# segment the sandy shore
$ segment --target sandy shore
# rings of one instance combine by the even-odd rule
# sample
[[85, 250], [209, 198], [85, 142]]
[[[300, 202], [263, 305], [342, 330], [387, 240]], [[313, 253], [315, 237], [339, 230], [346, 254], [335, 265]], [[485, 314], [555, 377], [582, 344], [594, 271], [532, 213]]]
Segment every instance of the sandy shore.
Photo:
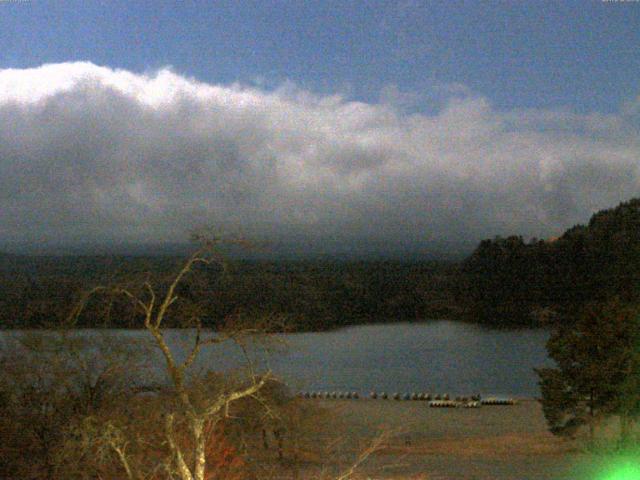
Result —
[[540, 405], [534, 400], [522, 400], [512, 406], [484, 406], [478, 409], [450, 409], [428, 408], [425, 402], [382, 400], [307, 400], [317, 404], [339, 420], [340, 437], [345, 440], [344, 445], [358, 446], [328, 460], [337, 471], [355, 457], [358, 449], [366, 445], [366, 440], [375, 437], [379, 432], [390, 431], [394, 433], [383, 449], [370, 456], [358, 470], [360, 478], [380, 478], [450, 480], [562, 480], [571, 478], [567, 468], [580, 456], [571, 442], [561, 440], [548, 433]]

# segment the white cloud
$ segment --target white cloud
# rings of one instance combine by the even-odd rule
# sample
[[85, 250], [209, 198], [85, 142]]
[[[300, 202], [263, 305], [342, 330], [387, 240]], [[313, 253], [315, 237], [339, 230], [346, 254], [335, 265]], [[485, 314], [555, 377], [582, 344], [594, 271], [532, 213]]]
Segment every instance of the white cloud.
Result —
[[[560, 110], [496, 111], [487, 99], [469, 94], [463, 86], [452, 85], [445, 106], [432, 115], [410, 113], [396, 105], [431, 96], [402, 93], [390, 86], [379, 105], [352, 101], [340, 96], [319, 96], [288, 85], [270, 92], [238, 85], [209, 85], [164, 69], [149, 76], [82, 63], [65, 63], [24, 70], [0, 70], [0, 241], [172, 241], [185, 239], [187, 230], [203, 223], [271, 238], [308, 238], [316, 241], [373, 242], [390, 245], [414, 245], [424, 240], [474, 240], [497, 234], [551, 235], [587, 218], [593, 210], [611, 206], [636, 194], [640, 185], [640, 132], [633, 108], [609, 115], [582, 115]], [[449, 89], [439, 85], [438, 99]]]

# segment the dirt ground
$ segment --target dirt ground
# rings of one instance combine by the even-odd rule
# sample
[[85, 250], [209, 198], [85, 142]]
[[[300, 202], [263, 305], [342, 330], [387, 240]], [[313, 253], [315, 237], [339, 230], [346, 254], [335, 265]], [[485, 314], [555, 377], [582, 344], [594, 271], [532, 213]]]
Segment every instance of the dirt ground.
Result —
[[[535, 400], [523, 400], [512, 406], [484, 406], [478, 409], [450, 408], [428, 408], [425, 402], [382, 400], [308, 400], [329, 411], [339, 422], [333, 427], [335, 435], [344, 439], [344, 445], [354, 446], [346, 449], [343, 454], [324, 458], [325, 468], [335, 472], [343, 471], [367, 444], [367, 440], [384, 431], [393, 432], [393, 436], [385, 442], [383, 448], [370, 456], [358, 469], [357, 478], [384, 479], [468, 480], [574, 480], [569, 469], [581, 456], [574, 444], [554, 437], [548, 433], [540, 406]], [[302, 478], [318, 477], [310, 471]]]

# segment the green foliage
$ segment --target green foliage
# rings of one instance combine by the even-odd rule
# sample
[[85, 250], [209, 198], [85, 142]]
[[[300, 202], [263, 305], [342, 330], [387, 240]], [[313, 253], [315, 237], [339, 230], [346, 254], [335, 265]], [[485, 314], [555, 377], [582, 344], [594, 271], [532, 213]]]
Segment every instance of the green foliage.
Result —
[[603, 302], [615, 296], [626, 302], [640, 302], [640, 197], [610, 209], [595, 213], [587, 226], [578, 225], [568, 230], [559, 238], [546, 241], [534, 239], [527, 243], [519, 236], [482, 241], [470, 257], [463, 262], [461, 270], [462, 274], [458, 300], [465, 305], [470, 317], [496, 326], [515, 324], [538, 324], [558, 318], [572, 322], [588, 302]]
[[545, 368], [536, 370], [540, 378], [540, 387], [543, 401], [542, 402], [543, 412], [549, 426], [549, 430], [556, 435], [569, 436], [573, 436], [576, 432], [579, 426], [584, 425], [584, 418], [581, 417], [579, 409], [579, 396], [573, 392], [570, 386], [570, 381], [561, 370], [549, 368]]
[[561, 326], [550, 338], [547, 345], [549, 356], [557, 363], [557, 368], [546, 368], [537, 370], [540, 380], [543, 410], [551, 431], [560, 435], [574, 435], [579, 426], [589, 424], [592, 434], [598, 419], [615, 414], [627, 419], [638, 416], [640, 397], [640, 374], [638, 362], [638, 340], [640, 336], [640, 316], [638, 310], [615, 299], [603, 304], [592, 304], [587, 306], [574, 324]]

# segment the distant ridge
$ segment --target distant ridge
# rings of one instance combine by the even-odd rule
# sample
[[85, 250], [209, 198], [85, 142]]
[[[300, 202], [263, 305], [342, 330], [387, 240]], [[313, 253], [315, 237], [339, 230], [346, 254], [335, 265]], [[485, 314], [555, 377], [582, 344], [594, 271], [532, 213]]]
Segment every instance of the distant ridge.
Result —
[[[370, 242], [362, 242], [355, 246], [351, 246], [314, 242], [279, 242], [263, 242], [259, 248], [246, 250], [235, 248], [226, 248], [226, 254], [231, 258], [280, 261], [329, 260], [333, 261], [376, 260], [399, 260], [410, 261], [433, 260], [460, 261], [469, 255], [475, 246], [476, 242], [429, 242], [420, 245], [392, 246]], [[12, 244], [3, 246], [0, 255], [27, 256], [100, 256], [105, 255], [128, 256], [186, 256], [196, 248], [194, 244], [188, 242], [176, 243], [117, 243], [66, 245], [46, 244]]]

